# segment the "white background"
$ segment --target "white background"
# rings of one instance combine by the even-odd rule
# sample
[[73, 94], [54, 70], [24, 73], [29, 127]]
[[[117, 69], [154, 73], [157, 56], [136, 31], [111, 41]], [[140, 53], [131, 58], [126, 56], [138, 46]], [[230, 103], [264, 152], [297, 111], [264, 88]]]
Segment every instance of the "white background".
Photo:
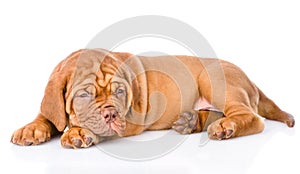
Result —
[[[52, 70], [58, 62], [77, 49], [84, 48], [95, 35], [107, 26], [126, 18], [142, 15], [164, 15], [183, 21], [198, 30], [209, 42], [219, 58], [230, 61], [241, 67], [258, 86], [283, 109], [293, 114], [298, 122], [300, 113], [298, 100], [300, 97], [299, 90], [300, 26], [300, 5], [296, 1], [263, 1], [259, 0], [245, 1], [222, 0], [218, 1], [172, 1], [153, 0], [148, 2], [138, 1], [117, 1], [111, 0], [106, 2], [90, 1], [16, 1], [0, 2], [0, 67], [1, 91], [0, 160], [1, 170], [6, 170], [11, 173], [51, 173], [55, 172], [96, 173], [136, 172], [141, 173], [234, 173], [300, 173], [299, 160], [299, 127], [297, 122], [295, 128], [291, 129], [282, 124], [271, 121], [266, 121], [266, 128], [262, 134], [234, 139], [227, 141], [211, 141], [204, 147], [199, 147], [199, 134], [192, 135], [177, 149], [163, 157], [154, 160], [141, 162], [124, 161], [111, 157], [95, 148], [75, 151], [61, 148], [58, 139], [40, 146], [32, 147], [19, 147], [9, 143], [12, 132], [17, 128], [32, 120], [37, 114], [47, 80]], [[138, 53], [146, 48], [153, 49], [157, 43], [148, 42], [141, 45], [123, 50]], [[169, 54], [182, 54], [176, 49], [171, 49], [165, 44]]]

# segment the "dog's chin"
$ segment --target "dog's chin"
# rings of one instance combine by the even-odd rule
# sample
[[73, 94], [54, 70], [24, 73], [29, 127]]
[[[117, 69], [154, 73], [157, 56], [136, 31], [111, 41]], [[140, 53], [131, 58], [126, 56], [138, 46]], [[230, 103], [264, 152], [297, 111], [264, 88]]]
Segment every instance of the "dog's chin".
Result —
[[106, 137], [114, 136], [118, 134], [115, 130], [110, 127], [108, 130], [101, 134], [98, 134], [99, 136]]

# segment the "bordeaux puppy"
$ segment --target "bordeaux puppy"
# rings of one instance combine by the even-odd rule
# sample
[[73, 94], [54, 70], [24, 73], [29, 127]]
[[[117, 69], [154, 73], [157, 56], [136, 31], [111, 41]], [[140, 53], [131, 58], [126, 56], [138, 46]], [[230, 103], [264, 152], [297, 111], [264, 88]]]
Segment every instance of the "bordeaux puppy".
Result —
[[[57, 65], [51, 75], [45, 90], [45, 94], [41, 104], [40, 112], [34, 121], [15, 131], [11, 139], [12, 143], [20, 145], [36, 145], [50, 140], [51, 136], [62, 132], [61, 141], [62, 146], [74, 148], [88, 147], [98, 143], [109, 137], [116, 136], [124, 137], [139, 134], [146, 130], [158, 130], [171, 128], [182, 134], [187, 134], [207, 130], [210, 139], [224, 139], [258, 133], [264, 130], [264, 124], [260, 116], [285, 123], [292, 128], [295, 122], [293, 116], [283, 111], [264, 95], [262, 91], [253, 83], [247, 77], [238, 67], [228, 62], [217, 59], [201, 59], [197, 57], [185, 56], [165, 56], [151, 57], [137, 56], [127, 53], [110, 52], [102, 49], [84, 49], [73, 53]], [[64, 132], [66, 126], [70, 128]]]

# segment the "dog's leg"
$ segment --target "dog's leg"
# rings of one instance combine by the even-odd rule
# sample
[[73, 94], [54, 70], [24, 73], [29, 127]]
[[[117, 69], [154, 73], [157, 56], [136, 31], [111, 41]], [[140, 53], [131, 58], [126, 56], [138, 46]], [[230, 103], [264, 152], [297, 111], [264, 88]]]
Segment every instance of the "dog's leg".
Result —
[[261, 118], [259, 117], [254, 113], [246, 106], [242, 104], [238, 103], [234, 104], [231, 104], [230, 107], [225, 109], [225, 114], [224, 112], [225, 117], [214, 122], [210, 125], [209, 124], [208, 130], [207, 128], [209, 138], [214, 139], [220, 140], [229, 138], [253, 134], [257, 133], [262, 132], [264, 128], [264, 124]]
[[98, 144], [99, 142], [104, 140], [104, 138], [102, 138], [96, 135], [87, 129], [82, 128], [78, 127], [72, 127], [61, 136], [61, 145], [66, 148], [73, 148], [75, 149], [80, 148], [84, 148], [92, 146], [94, 144]]
[[259, 91], [259, 97], [258, 110], [258, 114], [268, 119], [275, 120], [282, 122], [287, 124], [288, 127], [293, 127], [295, 123], [295, 121], [292, 115], [281, 110], [274, 102], [264, 95], [262, 91], [258, 89]]

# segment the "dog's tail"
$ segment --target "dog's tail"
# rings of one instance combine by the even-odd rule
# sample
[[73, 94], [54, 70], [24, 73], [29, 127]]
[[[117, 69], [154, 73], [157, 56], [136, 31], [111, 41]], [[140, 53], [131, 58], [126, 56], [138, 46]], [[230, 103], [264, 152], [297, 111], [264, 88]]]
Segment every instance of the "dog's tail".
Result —
[[281, 110], [274, 102], [270, 99], [258, 88], [259, 94], [258, 113], [259, 115], [271, 120], [274, 120], [282, 122], [286, 124], [287, 124], [288, 127], [293, 127], [295, 123], [294, 117], [290, 114]]

